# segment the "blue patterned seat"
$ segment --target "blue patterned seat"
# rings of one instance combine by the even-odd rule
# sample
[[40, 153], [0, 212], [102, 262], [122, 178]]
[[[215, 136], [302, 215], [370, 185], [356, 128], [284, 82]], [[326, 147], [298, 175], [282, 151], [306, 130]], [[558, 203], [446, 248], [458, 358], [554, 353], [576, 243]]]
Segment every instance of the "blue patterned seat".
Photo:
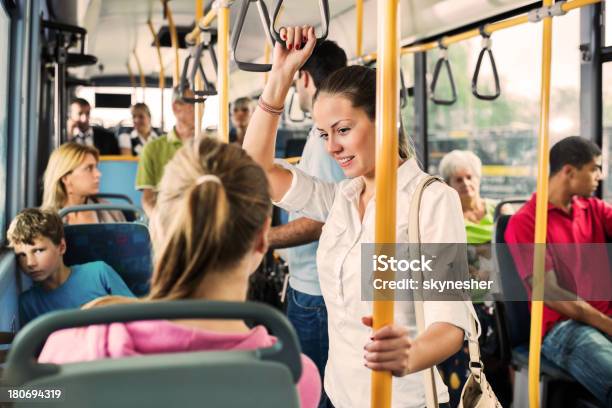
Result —
[[100, 260], [105, 262], [113, 268], [123, 279], [135, 295], [140, 297], [146, 295], [149, 290], [149, 283], [152, 271], [152, 263], [149, 231], [145, 225], [138, 223], [115, 223], [111, 224], [94, 224], [68, 225], [64, 227], [67, 246], [67, 251], [63, 259], [67, 266]]

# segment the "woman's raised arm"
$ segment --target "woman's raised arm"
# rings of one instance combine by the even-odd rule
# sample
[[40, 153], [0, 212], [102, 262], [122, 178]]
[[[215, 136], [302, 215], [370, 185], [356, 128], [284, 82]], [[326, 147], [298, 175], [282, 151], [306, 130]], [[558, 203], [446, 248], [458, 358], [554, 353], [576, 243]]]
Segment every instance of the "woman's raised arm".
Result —
[[291, 186], [292, 176], [290, 171], [274, 164], [274, 157], [276, 137], [280, 116], [273, 111], [282, 111], [286, 97], [291, 86], [296, 73], [311, 55], [316, 43], [314, 28], [307, 26], [302, 27], [280, 28], [281, 37], [286, 41], [286, 48], [277, 42], [274, 48], [272, 68], [256, 109], [248, 125], [242, 147], [265, 171], [271, 186], [271, 196], [273, 200], [278, 201], [284, 196]]

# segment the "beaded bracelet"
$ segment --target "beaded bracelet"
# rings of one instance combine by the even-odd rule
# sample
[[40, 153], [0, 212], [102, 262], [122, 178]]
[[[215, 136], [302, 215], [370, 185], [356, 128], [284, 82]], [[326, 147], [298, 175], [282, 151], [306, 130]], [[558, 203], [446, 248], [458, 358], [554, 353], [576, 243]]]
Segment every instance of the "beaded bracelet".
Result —
[[264, 101], [262, 97], [261, 96], [258, 100], [258, 106], [263, 110], [273, 115], [280, 115], [282, 114], [284, 110], [284, 106], [280, 108], [276, 108], [268, 104]]

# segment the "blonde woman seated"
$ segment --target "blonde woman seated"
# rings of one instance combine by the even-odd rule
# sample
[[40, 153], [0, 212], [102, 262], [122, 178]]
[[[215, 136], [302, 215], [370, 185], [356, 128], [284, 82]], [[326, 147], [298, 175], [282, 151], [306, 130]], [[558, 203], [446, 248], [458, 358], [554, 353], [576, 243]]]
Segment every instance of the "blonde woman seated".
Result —
[[[106, 202], [94, 197], [98, 192], [101, 174], [97, 167], [99, 160], [99, 151], [94, 147], [70, 142], [60, 146], [51, 155], [44, 176], [43, 208], [54, 211], [58, 211], [66, 207], [88, 204], [93, 204]], [[119, 222], [125, 221], [124, 215], [119, 211], [85, 211], [83, 212], [70, 213], [62, 220], [67, 224], [81, 224]]]
[[[150, 296], [140, 301], [167, 301], [185, 299], [195, 299], [223, 301], [246, 301], [249, 277], [260, 263], [268, 248], [267, 235], [270, 227], [271, 203], [268, 184], [262, 169], [237, 145], [223, 143], [210, 138], [187, 141], [167, 165], [161, 182], [156, 208], [151, 221], [151, 234], [155, 257]], [[40, 356], [40, 362], [64, 363], [147, 354], [171, 353], [184, 351], [246, 349], [269, 347], [276, 341], [262, 325], [251, 329], [242, 321], [232, 320], [181, 320], [177, 321], [141, 321], [75, 328], [59, 331], [50, 336]], [[306, 356], [302, 356], [302, 375], [297, 385], [302, 407], [315, 408], [322, 392], [317, 367]], [[105, 297], [87, 306], [94, 307], [115, 303], [139, 301], [126, 298]]]
[[[243, 147], [264, 169], [271, 186], [272, 199], [282, 208], [325, 223], [320, 239], [317, 254], [317, 266], [321, 289], [328, 310], [329, 356], [325, 372], [325, 391], [329, 398], [326, 407], [355, 408], [370, 406], [371, 371], [390, 371], [394, 377], [392, 407], [422, 407], [426, 405], [422, 370], [434, 366], [459, 350], [469, 329], [469, 317], [473, 310], [469, 302], [424, 301], [426, 330], [417, 335], [413, 302], [395, 302], [395, 323], [373, 331], [373, 303], [361, 299], [362, 275], [362, 243], [374, 243], [376, 204], [375, 198], [376, 74], [374, 70], [360, 66], [351, 66], [337, 70], [320, 84], [314, 98], [312, 113], [318, 135], [325, 140], [327, 151], [338, 163], [348, 179], [338, 184], [325, 182], [309, 175], [294, 167], [274, 163], [275, 139], [284, 102], [295, 75], [311, 54], [316, 42], [314, 27], [293, 27], [280, 30], [287, 44], [287, 49], [277, 42], [274, 48], [272, 70], [247, 129]], [[465, 235], [459, 199], [456, 192], [442, 183], [435, 183], [424, 192], [420, 214], [421, 234], [423, 243], [465, 243]], [[406, 149], [405, 139], [398, 134], [400, 148], [397, 154], [397, 203], [410, 203], [417, 185], [427, 176]], [[398, 205], [396, 234], [398, 243], [408, 243], [409, 214], [406, 208]], [[450, 396], [437, 373], [436, 380], [439, 402], [446, 403]]]

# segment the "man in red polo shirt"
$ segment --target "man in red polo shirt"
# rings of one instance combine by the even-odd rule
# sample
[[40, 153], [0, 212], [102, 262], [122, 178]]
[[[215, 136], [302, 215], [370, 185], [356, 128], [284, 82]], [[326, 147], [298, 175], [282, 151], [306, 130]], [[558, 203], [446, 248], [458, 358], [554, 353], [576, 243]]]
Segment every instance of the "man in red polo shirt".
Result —
[[[607, 407], [612, 407], [612, 317], [612, 305], [610, 294], [611, 277], [607, 268], [607, 254], [603, 245], [548, 245], [546, 261], [542, 354], [572, 375], [579, 382], [595, 395], [598, 400]], [[602, 178], [601, 167], [601, 151], [598, 146], [586, 139], [578, 137], [568, 137], [555, 144], [550, 152], [550, 171], [548, 203], [547, 244], [583, 244], [604, 243], [612, 237], [612, 205], [592, 196]], [[533, 264], [533, 247], [526, 252], [525, 246], [511, 244], [526, 244], [534, 242], [536, 197], [534, 193], [532, 197], [510, 220], [505, 235], [505, 240], [509, 244], [517, 269], [530, 292]], [[597, 265], [596, 270], [606, 270], [602, 273], [593, 271], [592, 265]], [[589, 298], [583, 293], [598, 293]]]

